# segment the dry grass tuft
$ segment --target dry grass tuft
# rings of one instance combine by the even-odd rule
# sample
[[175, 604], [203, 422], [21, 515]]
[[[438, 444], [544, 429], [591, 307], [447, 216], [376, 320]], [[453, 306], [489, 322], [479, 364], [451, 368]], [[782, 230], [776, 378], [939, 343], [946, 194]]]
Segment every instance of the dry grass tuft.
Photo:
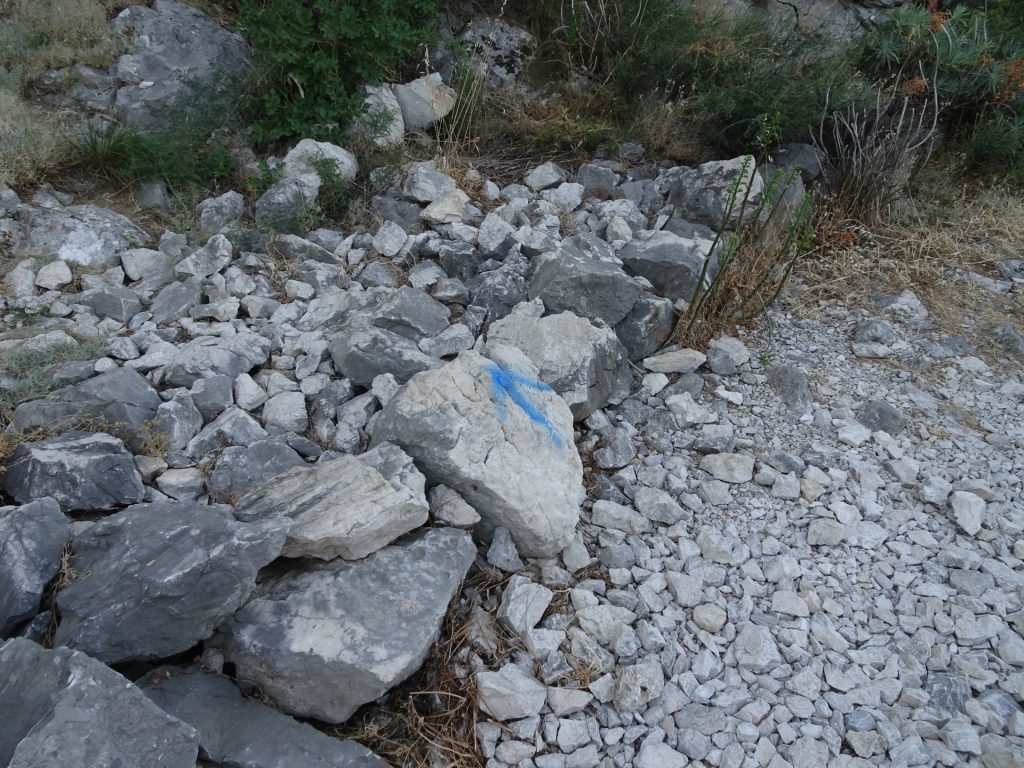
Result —
[[38, 179], [41, 174], [61, 165], [68, 161], [70, 120], [65, 113], [46, 110], [30, 104], [13, 92], [0, 88], [0, 183], [13, 187], [19, 187]]
[[801, 292], [797, 310], [812, 316], [820, 299], [838, 300], [850, 306], [873, 307], [873, 297], [882, 294], [896, 295], [906, 289], [912, 290], [932, 314], [937, 327], [948, 333], [965, 335], [979, 350], [993, 352], [989, 330], [998, 323], [1015, 322], [1020, 325], [1024, 316], [1024, 298], [1019, 291], [1003, 294], [987, 290], [966, 279], [953, 279], [956, 271], [976, 273], [994, 279], [1001, 278], [994, 265], [1001, 260], [1019, 258], [1024, 246], [1024, 198], [1012, 189], [990, 186], [978, 188], [952, 183], [943, 169], [936, 169], [922, 179], [915, 199], [916, 215], [869, 229], [848, 221], [832, 221], [833, 242], [824, 244], [797, 270], [807, 287]]
[[[472, 606], [476, 602], [465, 599], [462, 595], [475, 594], [484, 602], [507, 582], [507, 575], [493, 571], [478, 571], [469, 578], [450, 607], [443, 624], [439, 640], [421, 670], [408, 681], [390, 692], [383, 702], [366, 706], [344, 725], [327, 729], [329, 735], [355, 740], [371, 749], [394, 766], [404, 768], [433, 768], [439, 764], [450, 768], [483, 768], [486, 762], [480, 751], [476, 737], [478, 710], [474, 678], [466, 661], [471, 653], [481, 653], [480, 644], [471, 644]], [[497, 645], [487, 663], [497, 666], [511, 653], [515, 640], [502, 632], [496, 636]]]

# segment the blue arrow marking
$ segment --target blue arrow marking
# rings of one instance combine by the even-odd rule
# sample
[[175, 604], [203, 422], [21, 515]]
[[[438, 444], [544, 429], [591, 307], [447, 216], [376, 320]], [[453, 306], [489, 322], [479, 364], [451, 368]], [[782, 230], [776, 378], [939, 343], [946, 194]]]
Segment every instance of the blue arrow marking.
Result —
[[552, 442], [559, 446], [563, 446], [563, 441], [550, 421], [529, 399], [523, 389], [546, 392], [553, 391], [549, 385], [506, 370], [496, 365], [486, 367], [490, 375], [499, 418], [504, 423], [508, 417], [504, 405], [510, 398], [535, 423], [540, 425], [547, 431]]

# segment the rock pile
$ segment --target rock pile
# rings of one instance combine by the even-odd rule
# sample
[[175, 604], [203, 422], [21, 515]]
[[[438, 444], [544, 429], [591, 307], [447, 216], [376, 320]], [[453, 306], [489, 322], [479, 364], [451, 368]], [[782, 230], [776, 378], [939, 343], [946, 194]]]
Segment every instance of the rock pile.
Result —
[[[488, 766], [534, 768], [973, 766], [998, 768], [1024, 763], [1024, 479], [1024, 383], [1013, 343], [996, 370], [958, 340], [934, 332], [926, 309], [911, 292], [881, 299], [873, 315], [826, 305], [827, 322], [771, 317], [778, 361], [756, 354], [764, 339], [721, 337], [703, 351], [666, 346], [678, 311], [700, 283], [735, 174], [755, 174], [748, 157], [693, 168], [639, 169], [604, 160], [570, 172], [547, 162], [506, 187], [475, 178], [473, 198], [435, 164], [416, 164], [372, 203], [385, 222], [372, 232], [320, 229], [270, 237], [258, 228], [280, 216], [299, 223], [319, 190], [316, 161], [327, 160], [350, 179], [359, 160], [339, 147], [303, 140], [285, 157], [283, 179], [252, 206], [232, 191], [197, 206], [193, 232], [152, 238], [124, 217], [42, 189], [28, 202], [3, 192], [14, 269], [6, 273], [0, 312], [38, 318], [30, 332], [0, 337], [0, 353], [68, 349], [91, 337], [105, 343], [105, 356], [52, 368], [50, 395], [18, 405], [9, 428], [24, 435], [0, 477], [0, 665], [0, 765], [291, 765], [382, 766], [380, 757], [294, 718], [339, 725], [410, 677], [425, 662], [453, 600], [471, 617], [454, 669], [474, 681], [481, 713], [476, 735]], [[413, 128], [445, 109], [447, 95], [436, 77], [369, 93]], [[461, 582], [476, 567], [508, 572], [505, 586], [486, 594]], [[170, 0], [129, 17], [182, 13]]]

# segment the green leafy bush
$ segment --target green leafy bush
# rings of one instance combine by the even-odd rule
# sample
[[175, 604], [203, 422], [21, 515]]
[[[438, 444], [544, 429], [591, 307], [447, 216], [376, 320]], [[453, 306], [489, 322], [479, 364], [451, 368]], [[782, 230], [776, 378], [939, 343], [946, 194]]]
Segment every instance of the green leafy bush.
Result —
[[976, 166], [994, 162], [1018, 171], [1024, 163], [1024, 40], [1018, 33], [1024, 25], [1024, 14], [1017, 3], [993, 3], [988, 13], [959, 4], [949, 12], [917, 7], [902, 8], [875, 32], [864, 39], [859, 56], [859, 63], [864, 72], [911, 96], [937, 98], [947, 136], [964, 142], [968, 160]]
[[583, 74], [614, 89], [626, 112], [637, 118], [639, 108], [650, 109], [650, 96], [684, 107], [667, 111], [676, 120], [682, 119], [688, 132], [703, 139], [716, 152], [737, 153], [788, 140], [807, 141], [810, 126], [818, 124], [829, 97], [833, 103], [847, 101], [857, 90], [858, 82], [848, 56], [825, 50], [814, 40], [786, 26], [751, 17], [734, 19], [705, 17], [673, 0], [594, 0], [570, 3], [559, 0], [542, 0], [531, 5], [523, 20], [544, 35], [541, 57], [548, 73], [557, 61], [567, 73]]
[[239, 0], [239, 27], [256, 52], [264, 72], [257, 96], [258, 110], [254, 124], [254, 138], [263, 141], [276, 141], [299, 137], [338, 141], [349, 121], [360, 112], [363, 99], [357, 88], [364, 83], [378, 83], [394, 70], [401, 70], [418, 60], [417, 47], [428, 41], [437, 13], [437, 0]]

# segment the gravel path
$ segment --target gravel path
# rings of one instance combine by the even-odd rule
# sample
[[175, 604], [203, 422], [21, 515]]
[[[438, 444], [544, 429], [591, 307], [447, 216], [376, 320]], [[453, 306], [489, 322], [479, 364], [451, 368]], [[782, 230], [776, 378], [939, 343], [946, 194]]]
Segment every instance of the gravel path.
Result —
[[[742, 343], [717, 341], [697, 375], [646, 375], [644, 388], [619, 406], [591, 416], [584, 444], [609, 471], [591, 475], [591, 499], [582, 528], [589, 553], [607, 570], [607, 578], [572, 582], [568, 610], [549, 614], [534, 631], [514, 603], [528, 604], [530, 580], [512, 581], [503, 601], [503, 621], [524, 636], [545, 683], [565, 685], [563, 664], [586, 670], [594, 699], [576, 714], [561, 690], [547, 700], [553, 711], [510, 722], [504, 732], [489, 723], [478, 727], [490, 763], [580, 768], [591, 765], [768, 767], [1024, 765], [1022, 568], [1024, 511], [1024, 387], [1019, 365], [992, 368], [957, 339], [943, 338], [910, 292], [873, 314], [826, 305], [820, 320], [797, 319], [781, 310]], [[516, 684], [482, 677], [484, 707], [492, 697], [522, 693]], [[565, 572], [548, 563], [540, 578], [553, 590], [565, 587]], [[545, 632], [568, 633], [558, 652], [546, 654]], [[562, 556], [569, 571], [590, 562], [579, 548]]]

